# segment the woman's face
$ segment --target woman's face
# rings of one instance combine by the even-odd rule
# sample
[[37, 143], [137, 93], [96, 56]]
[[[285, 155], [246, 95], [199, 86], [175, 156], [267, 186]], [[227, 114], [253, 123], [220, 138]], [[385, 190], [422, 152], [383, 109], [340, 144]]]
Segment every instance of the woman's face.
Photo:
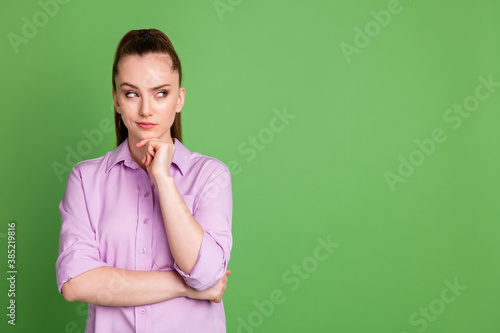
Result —
[[116, 111], [121, 115], [124, 123], [128, 130], [130, 144], [134, 144], [144, 139], [154, 138], [168, 142], [172, 142], [170, 131], [176, 113], [180, 112], [184, 103], [185, 89], [179, 87], [179, 77], [177, 71], [172, 71], [172, 61], [168, 55], [151, 53], [142, 56], [134, 55], [127, 56], [120, 60], [118, 67], [118, 73], [115, 78], [116, 90], [112, 92]]

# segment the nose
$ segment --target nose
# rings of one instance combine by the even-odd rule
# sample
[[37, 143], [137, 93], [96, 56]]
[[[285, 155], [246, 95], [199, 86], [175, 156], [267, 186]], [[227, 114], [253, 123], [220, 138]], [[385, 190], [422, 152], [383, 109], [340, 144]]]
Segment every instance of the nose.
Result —
[[143, 98], [142, 101], [141, 106], [140, 104], [139, 114], [144, 117], [147, 117], [152, 115], [151, 107], [149, 102], [147, 98]]

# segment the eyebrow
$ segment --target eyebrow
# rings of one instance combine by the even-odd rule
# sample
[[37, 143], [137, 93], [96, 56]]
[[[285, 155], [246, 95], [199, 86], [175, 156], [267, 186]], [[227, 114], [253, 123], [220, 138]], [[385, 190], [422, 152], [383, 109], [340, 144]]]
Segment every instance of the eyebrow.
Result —
[[[128, 86], [134, 89], [140, 90], [139, 89], [139, 88], [132, 84], [126, 82], [122, 82], [124, 83], [120, 84], [120, 87], [124, 86]], [[163, 84], [152, 88], [149, 90], [157, 90], [167, 86], [171, 86], [171, 84], [166, 83], [168, 84]]]

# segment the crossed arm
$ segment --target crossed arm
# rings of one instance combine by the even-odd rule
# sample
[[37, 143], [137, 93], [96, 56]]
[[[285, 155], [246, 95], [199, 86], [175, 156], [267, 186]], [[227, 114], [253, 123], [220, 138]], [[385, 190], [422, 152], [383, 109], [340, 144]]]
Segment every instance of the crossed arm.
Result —
[[67, 281], [62, 288], [62, 292], [66, 300], [70, 302], [76, 301], [109, 306], [136, 306], [155, 303], [178, 297], [186, 297], [195, 299], [208, 300], [219, 303], [226, 289], [228, 272], [220, 279], [214, 287], [204, 291], [200, 291], [187, 286], [181, 276], [175, 271], [139, 271], [127, 270], [111, 267], [98, 267]]

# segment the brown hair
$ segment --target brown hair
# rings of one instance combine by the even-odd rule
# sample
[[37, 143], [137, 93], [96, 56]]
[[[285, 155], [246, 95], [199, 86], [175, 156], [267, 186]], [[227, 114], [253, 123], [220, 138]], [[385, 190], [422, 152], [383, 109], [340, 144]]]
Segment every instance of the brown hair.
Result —
[[[181, 86], [182, 78], [181, 64], [177, 54], [169, 38], [162, 32], [156, 29], [143, 29], [139, 30], [132, 30], [125, 34], [119, 43], [115, 54], [112, 73], [112, 79], [113, 89], [116, 93], [116, 87], [115, 78], [118, 73], [118, 65], [121, 59], [129, 55], [138, 55], [140, 56], [151, 53], [155, 53], [168, 54], [172, 61], [172, 70], [178, 72], [179, 78], [179, 86]], [[118, 147], [128, 136], [128, 130], [122, 120], [120, 114], [117, 113], [115, 108], [114, 118], [115, 122], [116, 141]], [[182, 142], [181, 117], [180, 113], [176, 113], [174, 121], [170, 131], [171, 137], [177, 139]]]

